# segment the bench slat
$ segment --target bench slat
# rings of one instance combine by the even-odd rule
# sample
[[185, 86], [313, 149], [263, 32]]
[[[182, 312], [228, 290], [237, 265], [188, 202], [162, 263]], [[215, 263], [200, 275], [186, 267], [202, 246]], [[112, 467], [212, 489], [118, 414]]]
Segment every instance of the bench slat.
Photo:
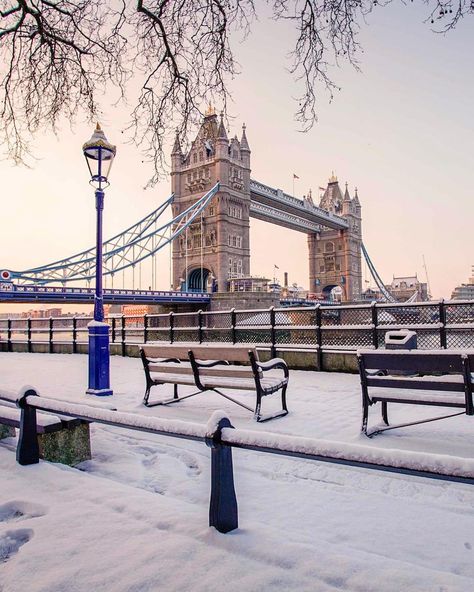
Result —
[[257, 359], [258, 358], [255, 347], [248, 346], [196, 345], [192, 344], [186, 345], [176, 344], [162, 345], [154, 344], [150, 345], [146, 344], [141, 346], [147, 358], [176, 358], [182, 360], [188, 360], [188, 351], [192, 350], [197, 360], [209, 361], [210, 360], [225, 360], [231, 362], [249, 362], [249, 350], [253, 351]]
[[[233, 366], [219, 365], [219, 366], [208, 368], [201, 367], [199, 371], [200, 376], [215, 376], [238, 377], [253, 378], [253, 371], [247, 366]], [[168, 372], [171, 374], [178, 374], [193, 375], [193, 371], [191, 365], [185, 362], [180, 364], [174, 363], [150, 363], [149, 368], [150, 372]]]
[[417, 390], [432, 390], [456, 392], [464, 392], [464, 382], [437, 380], [427, 380], [422, 377], [367, 377], [367, 386], [404, 389]]
[[362, 352], [358, 353], [363, 357], [365, 368], [371, 370], [378, 369], [402, 371], [401, 370], [425, 373], [442, 372], [449, 372], [462, 373], [462, 360], [460, 354], [446, 354], [438, 356], [430, 353], [407, 353], [409, 352], [397, 353]]

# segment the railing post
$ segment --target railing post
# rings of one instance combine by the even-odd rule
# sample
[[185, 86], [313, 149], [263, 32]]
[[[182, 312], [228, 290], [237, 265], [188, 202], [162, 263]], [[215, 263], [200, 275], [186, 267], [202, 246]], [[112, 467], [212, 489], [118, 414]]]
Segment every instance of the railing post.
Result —
[[231, 336], [232, 344], [235, 345], [236, 343], [236, 313], [235, 308], [232, 308], [230, 312], [231, 316]]
[[12, 320], [9, 318], [7, 321], [7, 348], [8, 352], [12, 352]]
[[122, 315], [121, 320], [121, 353], [122, 357], [125, 357], [126, 353], [126, 336], [125, 319], [125, 315]]
[[446, 321], [446, 309], [445, 304], [442, 298], [439, 303], [439, 312], [440, 334], [440, 347], [446, 350], [447, 346], [447, 342]]
[[145, 312], [143, 319], [144, 337], [144, 341], [145, 345], [147, 343], [148, 335], [148, 316]]
[[197, 314], [198, 314], [198, 339], [200, 345], [202, 342], [202, 337], [203, 333], [202, 328], [202, 310], [199, 310]]
[[53, 353], [53, 319], [51, 316], [49, 319], [49, 353]]
[[173, 343], [174, 339], [173, 327], [174, 325], [174, 313], [171, 311], [170, 310], [169, 317], [169, 340], [171, 344]]
[[115, 343], [116, 339], [116, 317], [112, 317], [111, 322], [112, 320], [111, 327], [111, 343]]
[[209, 434], [206, 438], [206, 443], [211, 449], [211, 489], [209, 513], [209, 526], [215, 527], [220, 533], [226, 533], [238, 528], [238, 509], [235, 491], [233, 473], [232, 448], [222, 443], [222, 428], [233, 428], [228, 418], [224, 417], [220, 419], [214, 432]]
[[271, 342], [271, 358], [275, 358], [276, 356], [276, 340], [275, 319], [275, 311], [273, 306], [269, 308], [270, 316], [270, 320]]
[[17, 462], [22, 465], [27, 465], [39, 463], [39, 447], [37, 435], [36, 408], [28, 405], [27, 396], [37, 396], [37, 392], [32, 389], [27, 389], [17, 401], [17, 406], [21, 408], [20, 431], [19, 438], [17, 446], [16, 457]]
[[73, 329], [72, 334], [73, 344], [72, 342], [73, 350], [73, 354], [77, 353], [77, 318], [73, 316], [73, 324], [72, 329]]
[[317, 354], [317, 358], [318, 370], [321, 371], [323, 370], [323, 350], [322, 335], [322, 331], [321, 327], [322, 321], [321, 304], [317, 303], [316, 306], [316, 342], [318, 347]]
[[32, 326], [31, 319], [29, 316], [27, 319], [27, 349], [28, 353], [31, 353], [32, 347], [31, 339], [32, 337]]
[[376, 307], [376, 301], [371, 302], [371, 309], [372, 331], [372, 343], [374, 348], [377, 349], [378, 347], [378, 334], [377, 330], [378, 322], [378, 311]]

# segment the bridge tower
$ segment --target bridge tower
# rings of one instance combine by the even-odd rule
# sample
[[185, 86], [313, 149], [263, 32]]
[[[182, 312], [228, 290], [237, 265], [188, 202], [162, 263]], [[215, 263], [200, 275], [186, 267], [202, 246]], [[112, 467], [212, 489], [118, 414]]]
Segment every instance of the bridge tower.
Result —
[[190, 206], [219, 181], [220, 189], [202, 214], [202, 218], [197, 220], [173, 242], [173, 287], [182, 289], [227, 292], [230, 277], [246, 276], [250, 274], [249, 214], [250, 206], [250, 151], [244, 124], [240, 142], [236, 136], [229, 141], [221, 115], [219, 120], [213, 109], [209, 107], [188, 153], [184, 155], [177, 137], [172, 152], [171, 181], [174, 195], [173, 216], [177, 215]]
[[344, 216], [348, 222], [349, 226], [348, 230], [336, 230], [326, 229], [308, 235], [310, 292], [316, 293], [318, 296], [327, 298], [333, 289], [339, 287], [343, 301], [359, 300], [362, 290], [361, 245], [362, 241], [361, 220], [361, 208], [356, 188], [354, 198], [350, 197], [347, 185], [343, 196], [337, 179], [333, 174], [329, 180], [327, 187], [320, 201], [320, 207], [333, 213]]

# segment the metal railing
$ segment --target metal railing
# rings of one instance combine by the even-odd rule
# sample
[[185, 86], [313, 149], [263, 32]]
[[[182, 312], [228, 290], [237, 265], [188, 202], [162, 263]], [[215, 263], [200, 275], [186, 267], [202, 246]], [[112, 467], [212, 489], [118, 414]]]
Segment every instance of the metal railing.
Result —
[[[354, 351], [359, 348], [383, 348], [386, 331], [403, 328], [417, 331], [419, 349], [457, 349], [474, 347], [474, 301], [439, 301], [413, 304], [375, 303], [352, 305], [316, 305], [312, 307], [281, 308], [217, 311], [203, 311], [180, 313], [111, 316], [106, 321], [111, 325], [111, 343], [120, 345], [122, 354], [126, 356], [126, 345], [153, 341], [166, 342], [249, 344], [268, 351], [275, 357], [278, 351], [296, 350], [315, 351], [320, 357], [324, 351]], [[7, 342], [7, 351], [12, 351], [15, 343], [26, 343], [26, 351], [32, 351], [34, 343], [47, 343], [50, 352], [54, 351], [55, 344], [72, 344], [72, 351], [77, 352], [79, 344], [87, 344], [87, 325], [92, 317], [80, 317], [0, 319], [0, 343]]]
[[449, 464], [446, 456], [432, 455], [425, 461], [409, 451], [381, 449], [358, 444], [345, 445], [337, 442], [234, 428], [228, 418], [218, 411], [213, 414], [206, 425], [121, 412], [39, 396], [33, 388], [28, 387], [18, 395], [0, 390], [0, 399], [13, 403], [21, 408], [20, 430], [16, 454], [17, 462], [22, 465], [39, 463], [40, 454], [37, 436], [37, 411], [55, 413], [97, 423], [165, 436], [203, 442], [211, 448], [211, 488], [209, 510], [209, 526], [215, 527], [219, 532], [226, 533], [238, 528], [238, 507], [234, 484], [232, 448], [236, 448], [332, 463], [361, 468], [397, 473], [420, 477], [474, 484], [474, 460], [453, 458]]

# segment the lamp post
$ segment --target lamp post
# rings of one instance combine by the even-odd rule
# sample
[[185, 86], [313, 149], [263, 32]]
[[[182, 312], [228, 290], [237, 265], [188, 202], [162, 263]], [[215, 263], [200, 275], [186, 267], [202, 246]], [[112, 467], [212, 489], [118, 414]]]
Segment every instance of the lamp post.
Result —
[[86, 393], [101, 396], [113, 395], [113, 391], [110, 388], [109, 350], [109, 326], [104, 321], [102, 278], [102, 213], [104, 205], [104, 188], [109, 186], [108, 178], [117, 148], [108, 142], [99, 124], [98, 123], [90, 140], [83, 145], [83, 151], [91, 177], [90, 184], [95, 187], [96, 213], [96, 277], [94, 303], [94, 320], [88, 324], [89, 340], [89, 386]]

